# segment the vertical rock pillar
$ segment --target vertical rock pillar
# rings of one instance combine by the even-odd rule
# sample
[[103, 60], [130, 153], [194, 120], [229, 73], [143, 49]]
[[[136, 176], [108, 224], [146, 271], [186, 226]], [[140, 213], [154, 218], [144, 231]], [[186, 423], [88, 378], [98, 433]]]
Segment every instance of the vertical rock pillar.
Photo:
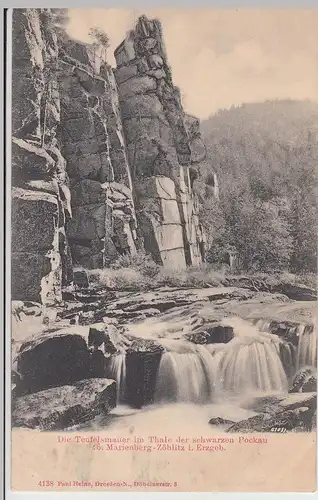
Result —
[[190, 166], [205, 159], [205, 149], [199, 130], [199, 120], [185, 113], [181, 103], [180, 92], [173, 84], [171, 71], [165, 50], [160, 22], [141, 16], [137, 22], [135, 29], [130, 32], [115, 52], [117, 67], [115, 74], [119, 90], [119, 98], [129, 161], [136, 193], [137, 218], [142, 229], [146, 247], [156, 261], [166, 267], [184, 267], [202, 262], [204, 241], [203, 232], [198, 220], [197, 205], [190, 181]]
[[56, 134], [60, 119], [60, 105], [56, 79], [56, 69], [58, 53], [56, 36], [49, 21], [51, 9], [13, 9], [12, 31], [12, 206], [12, 298], [40, 301], [46, 304], [60, 299], [62, 280], [71, 281], [71, 269], [68, 257], [68, 247], [64, 229], [66, 219], [71, 217], [70, 198], [65, 163], [60, 151]]
[[127, 158], [118, 100], [116, 82], [111, 68], [105, 63], [96, 69], [96, 57], [91, 46], [68, 40], [64, 45], [61, 59], [59, 63], [59, 89], [61, 101], [61, 112], [62, 150], [67, 162], [67, 171], [71, 181], [71, 188], [73, 217], [67, 225], [67, 234], [70, 244], [74, 264], [92, 269], [106, 267], [122, 254], [134, 254], [136, 250], [136, 218], [132, 192], [133, 188], [130, 169]]

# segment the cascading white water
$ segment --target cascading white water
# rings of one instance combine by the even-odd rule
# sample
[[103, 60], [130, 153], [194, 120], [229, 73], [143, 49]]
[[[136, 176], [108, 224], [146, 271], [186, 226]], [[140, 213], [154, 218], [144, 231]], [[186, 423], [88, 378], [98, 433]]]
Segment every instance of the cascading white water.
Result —
[[201, 403], [212, 402], [215, 396], [219, 399], [226, 394], [242, 394], [253, 391], [277, 391], [282, 392], [288, 390], [288, 381], [280, 357], [280, 348], [281, 340], [270, 334], [259, 332], [256, 327], [238, 318], [232, 318], [231, 320], [227, 319], [227, 324], [234, 327], [235, 338], [227, 344], [222, 344], [203, 346], [195, 345], [182, 341], [169, 341], [168, 350], [162, 357], [157, 378], [156, 401], [168, 401]]
[[282, 362], [287, 378], [291, 382], [295, 374], [296, 370], [296, 347], [289, 342], [283, 342], [277, 346], [278, 353]]
[[163, 354], [160, 364], [157, 379], [155, 397], [155, 401], [204, 403], [211, 402], [214, 390], [215, 380], [215, 364], [211, 355], [206, 346], [194, 345], [187, 342], [179, 341], [174, 341], [175, 344], [169, 347], [173, 349]]
[[297, 370], [303, 367], [310, 366], [316, 367], [317, 363], [317, 334], [315, 329], [307, 327], [300, 325], [303, 327], [299, 329], [299, 339], [297, 351]]
[[[298, 344], [296, 348], [296, 356], [295, 356], [290, 344], [284, 343], [285, 347], [285, 355], [288, 344], [290, 351], [290, 362], [293, 367], [294, 368], [286, 371], [291, 375], [295, 375], [296, 372], [303, 367], [312, 366], [316, 367], [317, 363], [317, 332], [316, 328], [309, 325], [299, 324], [300, 325], [293, 326], [288, 329], [288, 334], [294, 334], [298, 339]], [[271, 328], [271, 322], [266, 320], [258, 320], [257, 326], [261, 332], [270, 332]], [[294, 357], [296, 357], [296, 362], [294, 362]]]
[[[285, 371], [287, 377], [290, 382], [292, 380], [296, 372], [296, 364], [297, 348], [290, 342], [283, 340], [279, 337], [272, 336], [273, 340], [276, 340], [275, 345], [278, 354], [280, 358]], [[265, 333], [263, 332], [271, 333], [271, 321], [261, 319], [256, 322], [256, 326], [260, 332]], [[297, 334], [297, 327], [290, 327], [289, 333]]]
[[237, 342], [224, 351], [218, 367], [218, 371], [221, 391], [240, 394], [252, 391], [283, 391], [287, 389], [287, 379], [277, 350], [274, 343], [266, 341], [264, 342], [254, 339], [248, 343]]
[[[157, 376], [155, 395], [155, 402], [173, 402], [210, 403], [227, 395], [242, 395], [248, 392], [261, 391], [273, 391], [282, 392], [288, 390], [288, 382], [282, 361], [283, 357], [281, 352], [282, 346], [286, 351], [287, 363], [291, 364], [293, 354], [279, 337], [265, 332], [260, 332], [258, 327], [238, 318], [227, 318], [226, 324], [233, 327], [235, 336], [228, 344], [197, 345], [184, 340], [160, 339], [161, 344], [166, 348], [161, 359]], [[111, 358], [107, 375], [116, 380], [117, 384], [117, 403], [123, 400], [126, 378], [126, 365], [125, 354], [119, 354]], [[308, 361], [309, 353], [313, 353], [313, 347], [310, 343], [310, 348], [303, 348], [300, 360], [304, 359]]]
[[125, 354], [118, 354], [111, 357], [109, 366], [108, 367], [108, 376], [116, 381], [117, 395], [117, 403], [120, 403], [124, 395], [126, 378], [126, 358]]
[[225, 346], [217, 368], [219, 381], [219, 388], [221, 392], [240, 394], [253, 391], [283, 391], [287, 390], [288, 386], [287, 378], [280, 357], [279, 348], [281, 342], [279, 338], [275, 339], [272, 335], [258, 331], [256, 327], [238, 318], [233, 318], [227, 322], [234, 328], [235, 338]]

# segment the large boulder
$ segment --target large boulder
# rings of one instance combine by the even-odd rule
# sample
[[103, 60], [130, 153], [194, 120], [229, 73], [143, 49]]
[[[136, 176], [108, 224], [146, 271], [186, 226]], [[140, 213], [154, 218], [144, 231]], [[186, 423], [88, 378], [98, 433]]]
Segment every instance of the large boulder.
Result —
[[28, 190], [20, 188], [12, 188], [12, 298], [18, 300], [30, 300], [44, 303], [55, 298], [60, 298], [61, 272], [58, 231], [59, 219], [59, 207], [57, 197], [48, 193]]
[[209, 424], [215, 426], [226, 426], [228, 427], [234, 425], [235, 422], [231, 420], [226, 419], [221, 417], [214, 417], [209, 420]]
[[[286, 321], [272, 320], [268, 322], [267, 329], [272, 333], [279, 336], [286, 341], [291, 343], [295, 346], [297, 346], [299, 341], [299, 330], [300, 324], [296, 322], [290, 321]], [[312, 325], [306, 325], [305, 329], [312, 329]]]
[[307, 286], [302, 284], [298, 284], [282, 283], [282, 284], [275, 286], [273, 291], [284, 294], [288, 297], [293, 300], [304, 301], [317, 301], [317, 291]]
[[141, 408], [142, 406], [153, 402], [156, 385], [157, 374], [163, 349], [158, 343], [150, 340], [140, 339], [135, 339], [127, 350], [126, 357], [126, 375], [125, 402], [135, 408]]
[[79, 334], [70, 333], [66, 330], [57, 330], [44, 333], [38, 334], [22, 343], [14, 361], [17, 372], [21, 375], [21, 380], [16, 389], [16, 394], [19, 395], [31, 393], [52, 387], [70, 384], [76, 381], [88, 378], [90, 371], [90, 354], [85, 339]]
[[117, 326], [117, 322], [114, 318], [114, 320], [109, 320], [105, 323], [99, 323], [91, 325], [89, 329], [88, 343], [89, 347], [97, 347], [95, 348], [103, 347], [105, 355], [109, 355], [114, 354], [120, 352], [124, 352], [130, 345], [130, 341], [124, 336], [122, 330]]
[[80, 270], [74, 270], [73, 274], [73, 278], [74, 286], [78, 288], [87, 288], [89, 287], [89, 283], [88, 276], [86, 270], [82, 269], [78, 269]]
[[311, 367], [305, 367], [298, 371], [295, 376], [292, 383], [292, 387], [290, 391], [291, 393], [304, 392], [312, 392], [317, 390], [317, 374], [315, 369]]
[[262, 279], [251, 276], [236, 276], [225, 278], [224, 283], [230, 286], [237, 286], [250, 289], [258, 292], [262, 291], [282, 294], [293, 300], [302, 301], [317, 301], [317, 290], [306, 285], [298, 283], [299, 284], [294, 284], [286, 282], [279, 282], [279, 278], [274, 278], [274, 280], [268, 279], [266, 278]]
[[275, 415], [265, 414], [261, 414], [235, 424], [228, 429], [227, 432], [252, 433], [255, 432], [284, 432], [296, 430], [299, 431], [311, 431], [312, 427], [312, 419], [314, 414], [314, 410], [309, 410], [305, 408], [296, 408], [298, 409], [284, 411]]
[[314, 393], [306, 394], [295, 394], [285, 397], [271, 396], [255, 398], [250, 401], [245, 403], [245, 407], [252, 410], [260, 413], [260, 414], [236, 423], [229, 428], [226, 432], [238, 432], [242, 433], [263, 432], [312, 431], [315, 425], [315, 414], [317, 406], [317, 395]]
[[227, 343], [234, 338], [234, 331], [233, 327], [221, 324], [216, 322], [209, 324], [205, 324], [200, 328], [190, 333], [185, 334], [185, 338], [191, 342], [198, 344], [210, 344]]
[[97, 378], [75, 382], [73, 385], [65, 385], [48, 389], [32, 394], [16, 398], [13, 403], [12, 412], [12, 425], [15, 427], [23, 427], [41, 430], [62, 430], [74, 425], [79, 424], [92, 419], [99, 414], [106, 414], [116, 406], [116, 384], [113, 380]]

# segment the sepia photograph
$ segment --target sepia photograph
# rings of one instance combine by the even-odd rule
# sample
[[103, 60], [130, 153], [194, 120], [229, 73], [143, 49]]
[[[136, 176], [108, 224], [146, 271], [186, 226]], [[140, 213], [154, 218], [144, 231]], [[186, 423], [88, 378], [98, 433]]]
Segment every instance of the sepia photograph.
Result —
[[32, 491], [314, 491], [316, 487], [317, 333], [318, 123], [318, 9], [239, 9], [17, 8], [10, 11], [11, 118], [12, 146], [8, 177], [11, 212], [11, 377], [12, 489]]

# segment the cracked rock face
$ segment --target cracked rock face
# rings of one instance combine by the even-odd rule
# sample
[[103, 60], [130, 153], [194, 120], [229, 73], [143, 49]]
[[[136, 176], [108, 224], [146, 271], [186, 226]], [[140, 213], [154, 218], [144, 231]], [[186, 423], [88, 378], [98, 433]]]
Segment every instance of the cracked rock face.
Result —
[[[128, 157], [137, 194], [138, 210], [137, 218], [140, 222], [146, 248], [152, 255], [156, 262], [167, 267], [184, 267], [198, 264], [204, 260], [204, 235], [198, 219], [196, 201], [193, 193], [189, 171], [191, 164], [201, 162], [205, 157], [205, 148], [199, 131], [199, 120], [184, 113], [179, 90], [173, 85], [171, 72], [163, 41], [160, 22], [141, 16], [138, 21], [135, 30], [131, 31], [115, 52], [117, 67], [115, 73], [119, 90], [119, 96], [127, 145]], [[164, 193], [159, 184], [164, 184], [167, 188]]]
[[16, 9], [13, 13], [13, 23], [12, 112], [13, 116], [12, 129], [13, 142], [12, 189], [12, 295], [15, 300], [25, 298], [45, 303], [53, 302], [60, 298], [62, 281], [70, 281], [72, 272], [69, 258], [68, 245], [64, 230], [65, 221], [71, 217], [70, 196], [68, 177], [65, 170], [65, 162], [59, 150], [57, 139], [57, 129], [60, 119], [60, 105], [55, 74], [52, 69], [58, 56], [57, 39], [48, 24], [45, 9]]
[[104, 64], [97, 76], [89, 63], [89, 52], [83, 45], [80, 51], [78, 45], [68, 44], [65, 48], [60, 72], [61, 122], [63, 141], [62, 151], [67, 163], [67, 171], [71, 181], [72, 208], [73, 216], [67, 225], [66, 231], [70, 244], [74, 264], [93, 269], [107, 266], [123, 253], [135, 254], [136, 220], [132, 190], [132, 181], [126, 153], [115, 80], [111, 68]]
[[106, 63], [96, 59], [93, 47], [66, 38], [59, 47], [56, 32], [50, 16], [50, 9], [16, 9], [13, 14], [13, 117], [12, 144], [13, 266], [12, 295], [15, 300], [27, 299], [49, 305], [61, 300], [61, 287], [73, 283], [73, 266], [91, 269], [107, 267], [124, 254], [134, 255], [142, 245], [157, 263], [166, 267], [179, 268], [197, 264], [204, 260], [204, 236], [197, 214], [197, 203], [191, 187], [196, 178], [192, 165], [204, 159], [205, 149], [201, 139], [198, 119], [184, 113], [179, 91], [173, 84], [159, 22], [142, 17], [115, 52], [117, 63], [115, 71]]

